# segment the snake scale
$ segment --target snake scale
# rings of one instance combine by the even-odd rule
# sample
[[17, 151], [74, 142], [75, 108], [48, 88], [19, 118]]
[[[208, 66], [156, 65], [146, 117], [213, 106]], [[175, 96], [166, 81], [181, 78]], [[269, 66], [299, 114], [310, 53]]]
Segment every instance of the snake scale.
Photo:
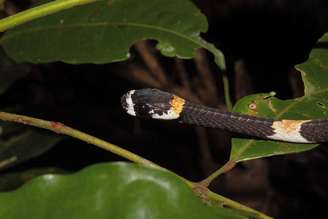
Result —
[[328, 141], [328, 119], [298, 120], [275, 120], [267, 118], [263, 118], [252, 116], [231, 112], [223, 112], [217, 109], [194, 103], [177, 96], [173, 94], [156, 89], [148, 89], [132, 90], [123, 95], [121, 99], [122, 106], [129, 115], [140, 117], [167, 120], [177, 120], [182, 123], [191, 124], [198, 126], [213, 128], [217, 128], [241, 134], [255, 137], [263, 139], [270, 139], [288, 142], [303, 143], [319, 143]]

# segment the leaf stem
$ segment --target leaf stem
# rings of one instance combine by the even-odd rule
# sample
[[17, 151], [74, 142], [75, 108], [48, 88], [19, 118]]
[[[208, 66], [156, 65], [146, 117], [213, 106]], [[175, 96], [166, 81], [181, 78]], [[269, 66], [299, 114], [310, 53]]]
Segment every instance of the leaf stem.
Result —
[[230, 160], [226, 163], [220, 168], [214, 172], [209, 176], [200, 182], [198, 183], [206, 187], [208, 187], [213, 180], [220, 175], [229, 171], [237, 164], [234, 161]]
[[215, 203], [221, 206], [225, 207], [229, 207], [235, 209], [237, 209], [246, 213], [250, 218], [265, 219], [272, 219], [272, 218], [254, 209], [248, 207], [237, 202], [222, 196], [216, 193], [209, 191], [208, 192], [207, 196], [211, 203]]
[[223, 85], [224, 93], [224, 97], [225, 101], [228, 111], [232, 111], [232, 104], [230, 94], [230, 89], [228, 77], [225, 71], [223, 71], [222, 74]]
[[43, 4], [23, 11], [11, 16], [4, 18], [0, 20], [0, 32], [3, 32], [18, 25], [22, 24], [35, 19], [41, 17], [48, 15], [67, 9], [71, 8], [75, 6], [91, 3], [96, 1], [98, 0], [55, 0], [48, 3]]

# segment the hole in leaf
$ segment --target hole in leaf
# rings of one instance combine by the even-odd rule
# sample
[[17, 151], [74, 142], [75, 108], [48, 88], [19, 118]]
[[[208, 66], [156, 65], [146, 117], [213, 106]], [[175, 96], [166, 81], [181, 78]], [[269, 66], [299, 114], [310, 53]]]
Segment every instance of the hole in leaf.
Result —
[[254, 110], [256, 110], [257, 106], [255, 102], [253, 102], [248, 105], [249, 109]]
[[317, 105], [322, 108], [326, 108], [326, 105], [324, 103], [318, 102], [317, 101]]

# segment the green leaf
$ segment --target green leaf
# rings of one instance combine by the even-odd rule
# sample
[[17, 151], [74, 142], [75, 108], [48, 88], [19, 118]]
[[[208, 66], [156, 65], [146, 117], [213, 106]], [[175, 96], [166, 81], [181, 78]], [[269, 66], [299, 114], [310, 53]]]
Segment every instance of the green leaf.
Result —
[[14, 81], [23, 77], [28, 73], [29, 69], [27, 65], [22, 65], [24, 64], [19, 65], [15, 63], [14, 62], [14, 61], [8, 58], [2, 49], [0, 49], [0, 95], [1, 95], [11, 86]]
[[1, 133], [0, 138], [0, 170], [16, 165], [31, 158], [38, 156], [42, 154], [50, 149], [61, 140], [63, 139], [63, 136], [53, 134], [33, 129], [26, 128], [15, 124], [1, 123], [0, 124]]
[[[304, 63], [297, 66], [297, 68], [301, 73], [305, 89], [303, 97], [289, 100], [281, 100], [269, 94], [262, 94], [247, 96], [239, 101], [234, 108], [234, 111], [247, 114], [261, 117], [265, 117], [277, 119], [303, 119], [328, 118], [328, 50], [323, 48], [314, 48], [311, 52], [309, 59]], [[295, 153], [309, 150], [319, 145], [317, 144], [306, 144], [286, 143], [277, 141], [261, 140], [235, 138], [232, 141], [232, 147], [230, 159], [237, 162], [241, 161], [270, 156], [284, 154]], [[326, 34], [318, 41], [322, 43], [328, 42], [328, 34]], [[249, 109], [254, 107], [255, 105], [257, 109]], [[253, 107], [248, 106], [253, 103]]]
[[60, 174], [66, 173], [64, 170], [52, 167], [43, 167], [41, 168], [29, 169], [25, 171], [15, 172], [8, 172], [0, 175], [0, 192], [3, 192], [12, 190], [16, 189], [21, 186], [28, 181], [38, 176], [47, 174], [52, 173], [62, 173]]
[[106, 63], [125, 60], [129, 57], [129, 49], [137, 40], [152, 39], [158, 40], [157, 47], [163, 55], [184, 58], [192, 58], [196, 48], [205, 47], [215, 55], [215, 59], [221, 68], [225, 68], [223, 54], [212, 45], [202, 40], [199, 33], [208, 31], [206, 17], [188, 0], [115, 0], [111, 1], [105, 0], [71, 9], [41, 18], [7, 32], [1, 40], [1, 44], [12, 58], [19, 62], [27, 62], [40, 63], [58, 61], [63, 61], [69, 63]]
[[185, 183], [171, 173], [148, 168], [132, 164], [122, 163], [116, 163], [114, 164], [100, 164], [89, 167], [73, 175], [55, 175], [51, 174], [42, 176], [30, 181], [23, 187], [13, 192], [0, 193], [0, 218], [13, 219], [13, 218], [54, 219], [62, 218], [79, 219], [123, 218], [128, 219], [144, 218], [159, 219], [169, 219], [218, 218], [223, 219], [246, 218], [231, 209], [227, 209], [220, 207], [209, 206], [200, 201]]

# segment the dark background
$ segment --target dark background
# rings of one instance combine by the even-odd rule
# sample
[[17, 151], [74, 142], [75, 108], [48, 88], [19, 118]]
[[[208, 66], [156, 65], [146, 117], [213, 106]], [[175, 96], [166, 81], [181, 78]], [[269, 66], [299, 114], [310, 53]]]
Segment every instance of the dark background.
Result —
[[[220, 70], [213, 63], [212, 57], [203, 51], [198, 51], [195, 60], [181, 60], [163, 57], [154, 49], [155, 41], [140, 42], [131, 49], [132, 58], [125, 62], [103, 65], [70, 65], [62, 63], [54, 63], [38, 65], [26, 64], [30, 70], [26, 76], [14, 82], [4, 95], [0, 96], [2, 107], [17, 105], [28, 115], [61, 122], [130, 150], [191, 180], [198, 181], [204, 178], [227, 161], [229, 155], [231, 134], [223, 131], [191, 127], [173, 122], [166, 122], [136, 119], [125, 114], [120, 105], [120, 98], [127, 90], [148, 87], [156, 87], [177, 93], [187, 98], [225, 110]], [[302, 81], [299, 74], [293, 66], [306, 60], [312, 47], [321, 35], [327, 31], [327, 0], [308, 1], [300, 0], [289, 1], [271, 0], [200, 0], [195, 2], [208, 18], [209, 30], [203, 37], [207, 40], [216, 44], [226, 56], [233, 102], [246, 95], [253, 93], [276, 91], [278, 97], [285, 99], [303, 95]], [[317, 148], [305, 153], [254, 160], [242, 163], [213, 183], [212, 190], [277, 218], [316, 218], [326, 213], [325, 207], [328, 202], [327, 149], [324, 144]], [[122, 158], [77, 140], [66, 138], [46, 153], [21, 164], [2, 171], [3, 175], [10, 173], [24, 171], [32, 168], [53, 167], [64, 170], [73, 171], [98, 162], [122, 160]], [[12, 1], [7, 6], [7, 14], [12, 10], [21, 10], [29, 6], [29, 1]]]

